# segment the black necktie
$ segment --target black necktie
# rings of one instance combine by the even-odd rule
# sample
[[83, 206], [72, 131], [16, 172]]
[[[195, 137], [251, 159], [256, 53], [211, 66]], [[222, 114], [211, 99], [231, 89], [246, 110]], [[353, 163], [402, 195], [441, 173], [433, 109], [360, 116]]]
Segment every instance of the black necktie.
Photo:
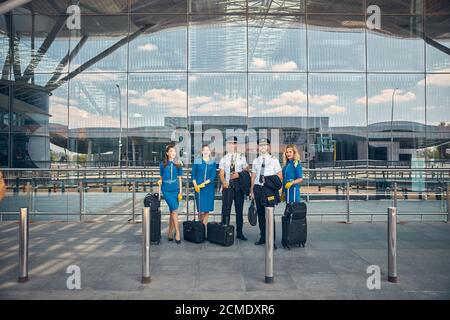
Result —
[[260, 183], [264, 183], [264, 179], [265, 163], [265, 157], [263, 157], [263, 161], [262, 163], [260, 175], [259, 180]]

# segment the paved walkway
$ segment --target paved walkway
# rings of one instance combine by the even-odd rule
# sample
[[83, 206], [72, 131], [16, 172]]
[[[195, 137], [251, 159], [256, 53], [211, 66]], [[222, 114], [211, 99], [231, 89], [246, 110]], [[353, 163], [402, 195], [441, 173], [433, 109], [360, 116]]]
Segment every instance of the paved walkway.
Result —
[[[17, 284], [18, 260], [18, 226], [16, 222], [5, 222], [0, 225], [0, 299], [450, 299], [450, 225], [442, 222], [402, 223], [398, 225], [398, 266], [399, 284], [387, 283], [387, 265], [386, 222], [345, 224], [309, 222], [309, 236], [306, 248], [297, 248], [289, 251], [279, 248], [274, 255], [275, 284], [264, 284], [264, 247], [254, 245], [258, 235], [257, 228], [245, 225], [248, 242], [237, 241], [234, 246], [225, 248], [209, 243], [197, 245], [183, 241], [180, 246], [163, 238], [161, 246], [151, 246], [151, 269], [152, 283], [145, 285], [140, 284], [141, 270], [141, 224], [130, 224], [118, 222], [69, 223], [59, 222], [37, 222], [30, 225], [29, 283]], [[67, 267], [74, 264], [81, 268], [81, 290], [70, 291], [66, 287]], [[369, 265], [379, 265], [381, 269], [381, 290], [368, 290], [366, 286], [367, 275], [366, 270]]]

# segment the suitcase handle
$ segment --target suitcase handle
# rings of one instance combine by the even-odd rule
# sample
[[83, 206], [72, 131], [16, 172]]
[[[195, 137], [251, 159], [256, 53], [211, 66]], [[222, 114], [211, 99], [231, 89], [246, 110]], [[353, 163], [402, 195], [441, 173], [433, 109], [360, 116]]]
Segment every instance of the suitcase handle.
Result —
[[[290, 194], [289, 189], [291, 188], [288, 188], [286, 194], [287, 192], [286, 200], [287, 198], [287, 204], [289, 204], [289, 192]], [[294, 189], [294, 203], [296, 200], [296, 193]]]

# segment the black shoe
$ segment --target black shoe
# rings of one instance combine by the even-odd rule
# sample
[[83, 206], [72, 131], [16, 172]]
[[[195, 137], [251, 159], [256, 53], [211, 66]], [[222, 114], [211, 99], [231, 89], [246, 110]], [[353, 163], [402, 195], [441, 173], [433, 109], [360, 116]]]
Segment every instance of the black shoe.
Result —
[[260, 245], [265, 244], [265, 240], [263, 239], [259, 239], [256, 243], [255, 241], [255, 245]]
[[249, 240], [242, 234], [238, 234], [237, 237], [237, 238], [241, 240], [245, 241]]
[[181, 240], [176, 240], [174, 241], [178, 244], [181, 244]]
[[168, 241], [173, 241], [173, 238], [169, 238], [168, 236]]

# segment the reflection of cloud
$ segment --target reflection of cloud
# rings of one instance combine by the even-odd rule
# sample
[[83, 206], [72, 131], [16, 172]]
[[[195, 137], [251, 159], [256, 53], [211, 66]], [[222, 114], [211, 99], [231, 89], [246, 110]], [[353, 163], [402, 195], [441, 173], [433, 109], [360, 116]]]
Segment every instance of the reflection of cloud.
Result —
[[[72, 129], [77, 128], [85, 128], [89, 127], [94, 128], [120, 128], [120, 122], [118, 118], [108, 115], [101, 115], [93, 114], [85, 110], [80, 109], [73, 105], [69, 107], [69, 117], [70, 123], [69, 127]], [[127, 124], [123, 120], [122, 125]]]
[[310, 104], [323, 105], [329, 104], [336, 103], [338, 99], [338, 96], [334, 95], [310, 95], [309, 98], [309, 102]]
[[[294, 91], [289, 91], [281, 93], [277, 98], [270, 100], [267, 104], [276, 106], [283, 105], [293, 105], [301, 103], [307, 103], [307, 96], [303, 91], [299, 90]], [[317, 105], [323, 105], [336, 103], [339, 97], [335, 95], [309, 95], [309, 103]]]
[[347, 109], [347, 108], [340, 106], [335, 105], [331, 105], [329, 106], [323, 110], [321, 112], [322, 115], [330, 115], [328, 116], [334, 115], [345, 112]]
[[[49, 119], [51, 123], [56, 123], [64, 125], [67, 125], [68, 115], [69, 112], [70, 129], [83, 128], [91, 127], [92, 128], [110, 128], [114, 127], [118, 128], [120, 126], [120, 122], [118, 118], [108, 115], [99, 115], [91, 113], [85, 110], [83, 110], [72, 104], [68, 108], [66, 99], [59, 97], [54, 97], [57, 99], [52, 99], [49, 112], [53, 116]], [[71, 99], [71, 103], [77, 103], [77, 100]], [[55, 101], [65, 101], [62, 103]]]
[[209, 114], [217, 110], [220, 110], [220, 113], [224, 113], [228, 115], [234, 115], [242, 112], [246, 109], [247, 103], [246, 99], [241, 97], [232, 98], [217, 94], [215, 94], [214, 99], [206, 103], [192, 103], [192, 99], [196, 97], [190, 98], [191, 105], [195, 113], [200, 113]]
[[130, 104], [141, 107], [152, 107], [156, 105], [163, 106], [167, 109], [167, 113], [171, 115], [181, 115], [186, 113], [186, 92], [182, 90], [178, 89], [152, 89], [147, 91], [140, 97], [130, 98], [129, 101]]
[[262, 69], [266, 68], [267, 64], [267, 63], [264, 59], [260, 58], [253, 58], [252, 63], [253, 66], [257, 69]]
[[121, 75], [106, 71], [103, 71], [91, 70], [91, 72], [100, 72], [98, 73], [87, 73], [85, 72], [81, 73], [75, 77], [76, 80], [83, 81], [101, 82], [102, 81], [118, 81], [123, 80], [123, 76]]
[[150, 52], [159, 50], [158, 49], [158, 47], [156, 45], [149, 43], [147, 44], [138, 46], [138, 50], [141, 51]]
[[[450, 86], [450, 74], [429, 74], [426, 78], [426, 84], [429, 86]], [[419, 86], [424, 86], [425, 84], [425, 80], [420, 80], [418, 83]], [[440, 70], [440, 72], [448, 72], [450, 73], [450, 69], [442, 69], [444, 70]]]
[[[382, 90], [381, 94], [370, 97], [369, 96], [368, 102], [371, 104], [379, 104], [389, 102], [391, 102], [394, 89], [385, 89], [383, 90]], [[416, 95], [412, 92], [405, 92], [402, 90], [397, 90], [395, 94], [395, 101], [398, 102], [404, 102], [413, 101], [416, 99]], [[365, 104], [366, 102], [366, 97], [361, 97], [357, 99], [356, 98], [355, 103], [360, 104]]]
[[264, 115], [269, 115], [276, 116], [274, 115], [283, 116], [306, 116], [307, 112], [307, 110], [305, 107], [301, 107], [297, 105], [282, 105], [282, 106], [260, 110], [259, 112]]
[[273, 99], [267, 103], [270, 105], [276, 105], [274, 106], [285, 105], [303, 103], [307, 102], [307, 97], [305, 93], [304, 93], [300, 90], [296, 90], [294, 91], [284, 92], [280, 94], [278, 98]]
[[297, 64], [293, 61], [289, 61], [289, 62], [278, 64], [273, 65], [272, 67], [272, 71], [281, 72], [283, 72], [294, 71], [298, 69]]

